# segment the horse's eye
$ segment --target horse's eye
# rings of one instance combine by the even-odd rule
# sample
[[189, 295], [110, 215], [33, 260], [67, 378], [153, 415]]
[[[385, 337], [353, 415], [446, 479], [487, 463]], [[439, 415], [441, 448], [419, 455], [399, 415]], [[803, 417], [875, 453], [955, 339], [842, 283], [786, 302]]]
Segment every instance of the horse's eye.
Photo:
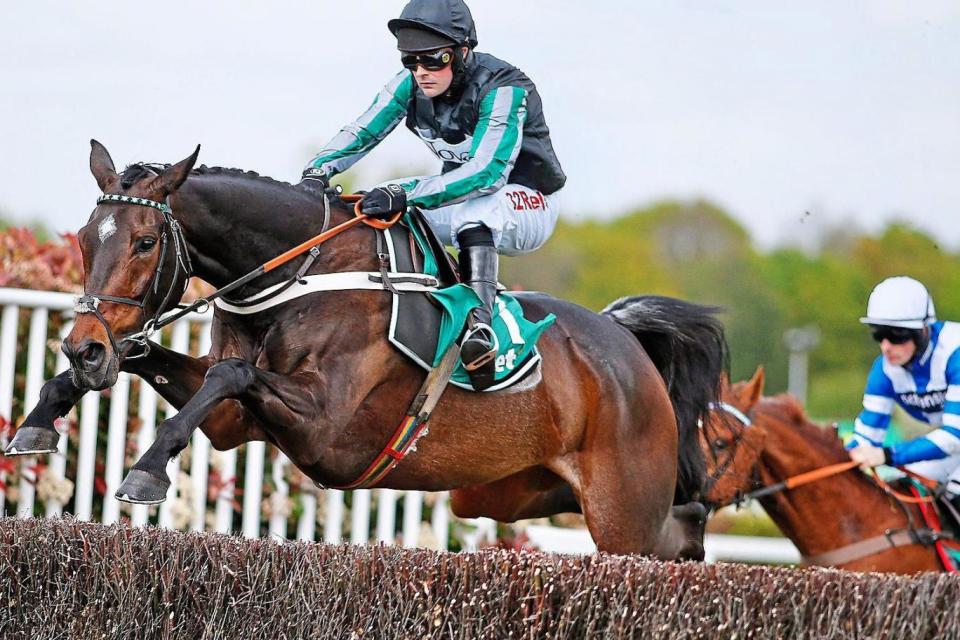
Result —
[[136, 241], [135, 247], [135, 251], [138, 253], [147, 253], [151, 251], [156, 244], [156, 238], [150, 237], [144, 237]]
[[714, 441], [713, 445], [714, 449], [721, 450], [727, 448], [728, 442], [719, 438]]

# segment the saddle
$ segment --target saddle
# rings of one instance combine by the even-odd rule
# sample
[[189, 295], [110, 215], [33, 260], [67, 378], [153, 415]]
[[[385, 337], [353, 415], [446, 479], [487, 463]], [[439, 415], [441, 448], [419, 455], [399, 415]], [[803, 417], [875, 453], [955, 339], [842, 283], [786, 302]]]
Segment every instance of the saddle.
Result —
[[[919, 505], [923, 521], [917, 524], [922, 528], [916, 529], [923, 544], [937, 546], [940, 559], [948, 571], [957, 572], [960, 567], [960, 545], [956, 544], [960, 539], [960, 514], [944, 493], [932, 490], [914, 478], [904, 477], [891, 482], [897, 490], [917, 498], [925, 498], [932, 495], [936, 498], [933, 502]], [[948, 562], [952, 565], [947, 567]]]
[[[422, 273], [436, 277], [439, 284], [437, 290], [422, 294], [392, 291], [393, 305], [388, 338], [393, 345], [421, 367], [429, 371], [436, 365], [451, 343], [460, 339], [467, 315], [479, 301], [471, 288], [461, 284], [455, 261], [416, 208], [412, 208], [396, 225], [380, 232], [384, 241], [378, 243], [382, 267], [392, 272]], [[485, 391], [504, 389], [539, 371], [541, 357], [535, 343], [541, 333], [555, 321], [552, 313], [537, 322], [526, 320], [520, 301], [501, 290], [494, 308], [494, 327], [499, 339], [495, 384]], [[467, 390], [473, 390], [466, 372], [458, 365], [450, 383]]]

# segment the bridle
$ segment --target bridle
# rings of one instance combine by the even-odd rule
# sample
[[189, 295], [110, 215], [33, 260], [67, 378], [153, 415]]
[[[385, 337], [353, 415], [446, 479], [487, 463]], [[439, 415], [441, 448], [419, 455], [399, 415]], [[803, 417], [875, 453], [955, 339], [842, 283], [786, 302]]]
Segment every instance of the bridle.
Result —
[[[719, 479], [724, 476], [730, 466], [734, 461], [736, 457], [736, 447], [742, 439], [742, 432], [736, 439], [736, 445], [730, 448], [729, 456], [722, 463], [716, 467], [714, 471], [706, 480], [702, 491], [703, 495], [707, 495]], [[733, 405], [723, 401], [709, 402], [708, 409], [723, 412], [731, 416], [743, 425], [744, 429], [750, 427], [753, 423], [751, 418], [745, 413]], [[740, 503], [740, 497], [738, 492], [738, 496], [734, 502]], [[703, 426], [701, 421], [700, 425], [702, 430]]]
[[[148, 339], [159, 329], [194, 311], [202, 313], [216, 300], [244, 286], [254, 280], [288, 263], [301, 255], [308, 254], [304, 262], [290, 278], [268, 295], [257, 299], [257, 303], [278, 295], [288, 286], [301, 279], [319, 256], [319, 245], [360, 223], [382, 231], [396, 223], [403, 214], [402, 210], [386, 220], [375, 219], [361, 212], [361, 196], [357, 194], [340, 194], [336, 195], [345, 202], [354, 204], [354, 217], [331, 228], [331, 209], [328, 194], [323, 193], [323, 227], [320, 233], [270, 260], [205, 297], [201, 297], [187, 305], [178, 305], [177, 309], [163, 315], [171, 299], [181, 272], [185, 275], [180, 297], [185, 290], [193, 273], [192, 265], [181, 226], [173, 216], [169, 204], [139, 197], [116, 194], [103, 194], [96, 203], [119, 203], [146, 206], [159, 210], [163, 216], [165, 228], [161, 238], [161, 255], [151, 284], [140, 300], [125, 297], [86, 293], [75, 301], [75, 313], [92, 313], [103, 326], [114, 350], [115, 357], [119, 357], [118, 344], [108, 324], [98, 308], [103, 301], [139, 307], [143, 316], [146, 303], [152, 293], [157, 293], [167, 252], [168, 232], [173, 243], [175, 254], [174, 276], [162, 302], [152, 318], [144, 324], [143, 330], [122, 339], [119, 343], [129, 342], [140, 345], [143, 351], [137, 355], [125, 355], [126, 359], [145, 357], [150, 351]], [[386, 272], [381, 255], [381, 274]], [[384, 286], [388, 288], [392, 285], [384, 279]]]
[[[128, 342], [142, 346], [142, 352], [136, 355], [126, 355], [130, 359], [144, 357], [149, 353], [149, 337], [157, 330], [160, 317], [173, 297], [178, 281], [183, 273], [182, 285], [177, 300], [186, 291], [193, 269], [182, 228], [178, 221], [173, 217], [171, 208], [168, 203], [139, 197], [117, 194], [104, 194], [97, 199], [97, 205], [106, 204], [130, 204], [154, 208], [163, 215], [164, 229], [160, 236], [160, 256], [151, 283], [138, 299], [104, 294], [86, 292], [75, 300], [74, 311], [78, 314], [90, 313], [94, 315], [106, 331], [115, 355], [119, 358], [119, 345]], [[108, 302], [138, 307], [142, 318], [145, 318], [147, 304], [151, 298], [159, 293], [159, 289], [164, 270], [168, 246], [172, 241], [174, 256], [174, 273], [166, 292], [153, 317], [144, 322], [142, 331], [133, 335], [122, 338], [118, 344], [112, 330], [99, 309], [100, 302]]]

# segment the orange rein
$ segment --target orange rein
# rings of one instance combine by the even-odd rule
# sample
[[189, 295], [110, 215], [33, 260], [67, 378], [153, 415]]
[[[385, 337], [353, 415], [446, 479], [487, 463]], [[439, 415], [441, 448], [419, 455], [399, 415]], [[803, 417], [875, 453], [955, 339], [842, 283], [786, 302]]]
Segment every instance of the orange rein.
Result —
[[358, 194], [346, 194], [338, 197], [347, 202], [355, 202], [355, 217], [321, 233], [263, 264], [263, 273], [268, 272], [288, 262], [294, 258], [308, 251], [315, 246], [328, 240], [360, 223], [382, 230], [390, 227], [399, 220], [403, 212], [397, 212], [392, 218], [385, 220], [374, 219], [360, 211], [362, 196]]
[[[757, 498], [775, 493], [783, 490], [792, 489], [856, 468], [860, 464], [851, 460], [822, 467], [790, 477], [784, 480], [747, 493], [739, 497], [735, 502], [739, 502], [745, 499]], [[917, 498], [897, 492], [887, 483], [879, 477], [875, 470], [871, 468], [871, 474], [876, 485], [890, 496], [908, 504], [933, 503], [935, 499], [931, 496]], [[915, 478], [929, 488], [937, 483], [929, 479], [902, 468], [898, 467], [904, 473]]]

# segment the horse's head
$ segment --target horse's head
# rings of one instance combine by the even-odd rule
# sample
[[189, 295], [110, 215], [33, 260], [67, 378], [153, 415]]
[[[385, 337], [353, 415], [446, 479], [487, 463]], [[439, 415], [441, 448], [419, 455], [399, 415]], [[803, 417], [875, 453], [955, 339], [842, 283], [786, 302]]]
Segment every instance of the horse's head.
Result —
[[145, 324], [179, 301], [189, 276], [189, 258], [181, 230], [166, 203], [186, 179], [197, 158], [199, 145], [191, 156], [170, 167], [134, 165], [118, 175], [107, 149], [93, 139], [89, 167], [103, 193], [87, 224], [78, 233], [83, 258], [85, 295], [78, 300], [76, 324], [61, 346], [69, 359], [74, 380], [78, 387], [100, 390], [116, 383], [121, 360], [134, 344], [124, 339], [144, 329]]
[[713, 409], [701, 427], [701, 442], [707, 462], [708, 481], [704, 493], [706, 503], [714, 505], [730, 504], [738, 495], [750, 490], [755, 470], [764, 447], [767, 434], [763, 428], [753, 424], [751, 416], [762, 395], [764, 384], [764, 373], [761, 366], [749, 381], [732, 385], [724, 378], [721, 391], [721, 403]]

